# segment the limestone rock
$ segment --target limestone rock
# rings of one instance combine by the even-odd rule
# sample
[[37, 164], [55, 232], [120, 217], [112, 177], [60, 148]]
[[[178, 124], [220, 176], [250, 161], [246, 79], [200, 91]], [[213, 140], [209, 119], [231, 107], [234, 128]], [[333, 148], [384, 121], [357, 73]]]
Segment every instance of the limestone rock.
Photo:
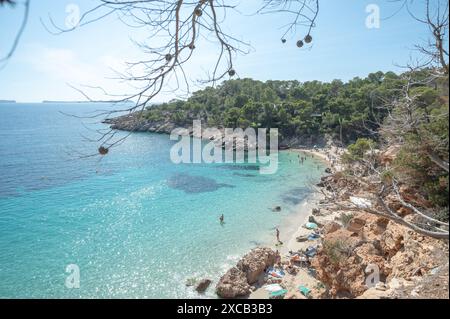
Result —
[[211, 280], [207, 279], [203, 279], [197, 284], [196, 289], [197, 292], [202, 293], [206, 291], [212, 282]]
[[219, 281], [216, 287], [216, 292], [220, 298], [234, 298], [248, 296], [251, 291], [251, 286], [258, 281], [266, 268], [274, 265], [278, 254], [270, 248], [256, 248], [251, 251], [240, 260], [235, 267], [231, 268]]
[[349, 222], [346, 228], [350, 231], [356, 233], [360, 233], [365, 225], [366, 223], [363, 219], [355, 217], [349, 221]]
[[254, 284], [259, 278], [267, 267], [274, 265], [276, 258], [276, 253], [272, 249], [266, 248], [256, 248], [242, 258], [237, 264], [237, 268], [241, 270], [246, 274], [247, 280], [249, 284]]
[[334, 221], [331, 221], [324, 226], [322, 230], [324, 234], [329, 234], [334, 232], [342, 228], [342, 226], [338, 223]]
[[246, 274], [242, 271], [236, 267], [232, 267], [220, 280], [216, 287], [216, 292], [219, 297], [228, 299], [232, 298], [248, 296], [251, 292], [250, 286], [247, 281]]

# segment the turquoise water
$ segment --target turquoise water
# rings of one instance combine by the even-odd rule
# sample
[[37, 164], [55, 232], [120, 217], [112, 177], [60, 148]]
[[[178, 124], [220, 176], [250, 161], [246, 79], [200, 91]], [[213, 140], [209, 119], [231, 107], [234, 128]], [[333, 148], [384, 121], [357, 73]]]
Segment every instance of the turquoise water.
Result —
[[[274, 175], [259, 175], [256, 165], [222, 164], [172, 164], [169, 157], [172, 143], [166, 135], [140, 133], [131, 135], [125, 143], [114, 149], [105, 158], [82, 158], [81, 154], [92, 154], [98, 145], [85, 140], [86, 135], [96, 137], [84, 127], [104, 127], [93, 120], [82, 120], [64, 115], [59, 111], [81, 115], [89, 114], [100, 106], [89, 104], [0, 104], [0, 298], [28, 297], [35, 298], [185, 298], [214, 297], [213, 287], [202, 297], [185, 285], [186, 279], [207, 277], [216, 280], [248, 250], [259, 245], [272, 244], [274, 240], [274, 228], [295, 212], [297, 207], [311, 192], [306, 185], [318, 179], [323, 169], [319, 162], [310, 158], [301, 167], [294, 152], [281, 152], [278, 172]], [[65, 270], [70, 263], [80, 267], [80, 289], [68, 289], [65, 285], [67, 274]], [[273, 213], [270, 208], [276, 205], [284, 207], [282, 213]], [[219, 225], [218, 218], [223, 212], [226, 222], [224, 226]]]

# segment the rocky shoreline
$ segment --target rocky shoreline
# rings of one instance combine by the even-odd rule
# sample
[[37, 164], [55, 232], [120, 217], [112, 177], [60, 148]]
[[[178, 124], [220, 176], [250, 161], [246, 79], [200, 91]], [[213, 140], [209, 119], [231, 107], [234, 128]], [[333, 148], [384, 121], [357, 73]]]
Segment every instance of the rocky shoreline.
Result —
[[[317, 186], [323, 196], [318, 197], [316, 206], [310, 207], [310, 213], [288, 244], [288, 252], [278, 251], [278, 247], [256, 249], [247, 254], [238, 264], [249, 260], [260, 267], [253, 267], [252, 280], [246, 282], [244, 273], [238, 266], [233, 268], [220, 279], [216, 287], [218, 295], [225, 298], [243, 297], [255, 299], [273, 298], [296, 299], [348, 298], [355, 299], [416, 298], [449, 298], [448, 285], [448, 242], [426, 237], [385, 218], [363, 212], [345, 211], [340, 208], [325, 195], [334, 187], [341, 188], [351, 196], [361, 195], [345, 178], [338, 160], [342, 150], [335, 149], [305, 151], [333, 163], [334, 169], [330, 174], [324, 176]], [[374, 268], [379, 272], [380, 276], [368, 285], [367, 281]], [[262, 250], [264, 253], [262, 259], [258, 259]], [[233, 286], [236, 279], [237, 287]], [[240, 292], [234, 296], [234, 291]], [[268, 260], [265, 256], [272, 256]]]
[[[358, 187], [345, 178], [341, 157], [345, 150], [314, 140], [301, 144], [298, 139], [283, 140], [281, 144], [326, 161], [330, 168], [317, 186], [317, 195], [313, 204], [305, 208], [309, 210], [306, 219], [302, 221], [295, 233], [283, 247], [256, 248], [247, 254], [221, 277], [215, 287], [216, 294], [222, 298], [274, 298], [297, 299], [346, 298], [428, 298], [438, 297], [448, 298], [448, 243], [420, 235], [407, 228], [385, 218], [369, 214], [362, 211], [346, 211], [330, 199], [334, 189], [338, 189], [348, 197], [365, 195], [359, 193]], [[143, 119], [135, 113], [106, 121], [113, 129], [137, 132], [147, 132], [171, 134], [177, 125], [168, 121], [155, 122]], [[204, 130], [198, 137], [190, 127], [183, 131], [178, 135], [189, 135], [209, 140], [221, 140], [219, 136], [207, 135]], [[381, 273], [376, 284], [367, 286], [367, 279], [374, 267]], [[196, 289], [200, 293], [208, 288], [212, 281], [201, 281]], [[231, 141], [224, 140], [221, 147], [226, 147]]]
[[[161, 134], [167, 134], [176, 133], [182, 136], [184, 135], [188, 135], [210, 141], [219, 141], [222, 136], [223, 139], [221, 147], [226, 147], [233, 144], [232, 138], [230, 137], [226, 140], [223, 128], [219, 127], [220, 134], [214, 134], [207, 130], [210, 128], [208, 126], [202, 127], [202, 132], [195, 132], [192, 125], [180, 127], [169, 120], [157, 121], [147, 119], [142, 116], [141, 112], [137, 112], [105, 120], [102, 123], [110, 125], [111, 129], [132, 132], [147, 132]], [[302, 148], [308, 149], [314, 147], [324, 147], [327, 139], [324, 137], [309, 136], [300, 138], [296, 137], [284, 137], [279, 140], [279, 149]], [[235, 135], [236, 143], [237, 145], [239, 140]]]

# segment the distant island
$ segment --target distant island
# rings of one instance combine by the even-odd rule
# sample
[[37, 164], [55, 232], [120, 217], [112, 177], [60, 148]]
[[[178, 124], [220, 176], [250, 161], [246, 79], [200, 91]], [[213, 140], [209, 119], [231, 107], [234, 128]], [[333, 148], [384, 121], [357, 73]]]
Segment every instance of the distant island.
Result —
[[[49, 104], [56, 104], [54, 103], [61, 104], [66, 104], [87, 103], [117, 103], [117, 101], [59, 101], [47, 100], [43, 100], [42, 103]], [[127, 101], [122, 101], [119, 103], [133, 103], [133, 101], [129, 100]]]
[[0, 103], [16, 103], [16, 101], [14, 100], [0, 100]]

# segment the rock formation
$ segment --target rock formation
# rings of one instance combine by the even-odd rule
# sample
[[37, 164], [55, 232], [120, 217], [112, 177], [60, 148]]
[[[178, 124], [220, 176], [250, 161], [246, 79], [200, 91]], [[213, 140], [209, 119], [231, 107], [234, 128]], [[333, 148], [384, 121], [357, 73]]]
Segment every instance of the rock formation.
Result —
[[365, 213], [359, 213], [355, 216], [358, 233], [347, 229], [339, 228], [338, 224], [334, 222], [327, 224], [322, 230], [324, 234], [323, 247], [319, 250], [317, 255], [312, 261], [312, 265], [316, 270], [318, 279], [328, 287], [330, 295], [334, 297], [388, 298], [394, 296], [392, 289], [387, 293], [380, 292], [381, 287], [368, 289], [365, 283], [366, 277], [365, 269], [369, 265], [377, 265], [380, 271], [380, 281], [388, 285], [392, 280], [396, 281], [400, 279], [404, 281], [414, 280], [429, 273], [442, 262], [448, 258], [448, 251], [443, 242], [430, 238], [422, 236], [404, 227], [386, 219]]
[[196, 291], [200, 293], [202, 293], [206, 291], [212, 282], [211, 280], [207, 279], [202, 279], [196, 286]]
[[252, 284], [256, 283], [266, 268], [274, 265], [277, 255], [274, 251], [268, 248], [256, 248], [247, 254], [238, 262], [236, 266], [227, 271], [225, 275], [221, 277], [216, 287], [216, 292], [220, 298], [233, 298], [246, 296], [250, 294]]

